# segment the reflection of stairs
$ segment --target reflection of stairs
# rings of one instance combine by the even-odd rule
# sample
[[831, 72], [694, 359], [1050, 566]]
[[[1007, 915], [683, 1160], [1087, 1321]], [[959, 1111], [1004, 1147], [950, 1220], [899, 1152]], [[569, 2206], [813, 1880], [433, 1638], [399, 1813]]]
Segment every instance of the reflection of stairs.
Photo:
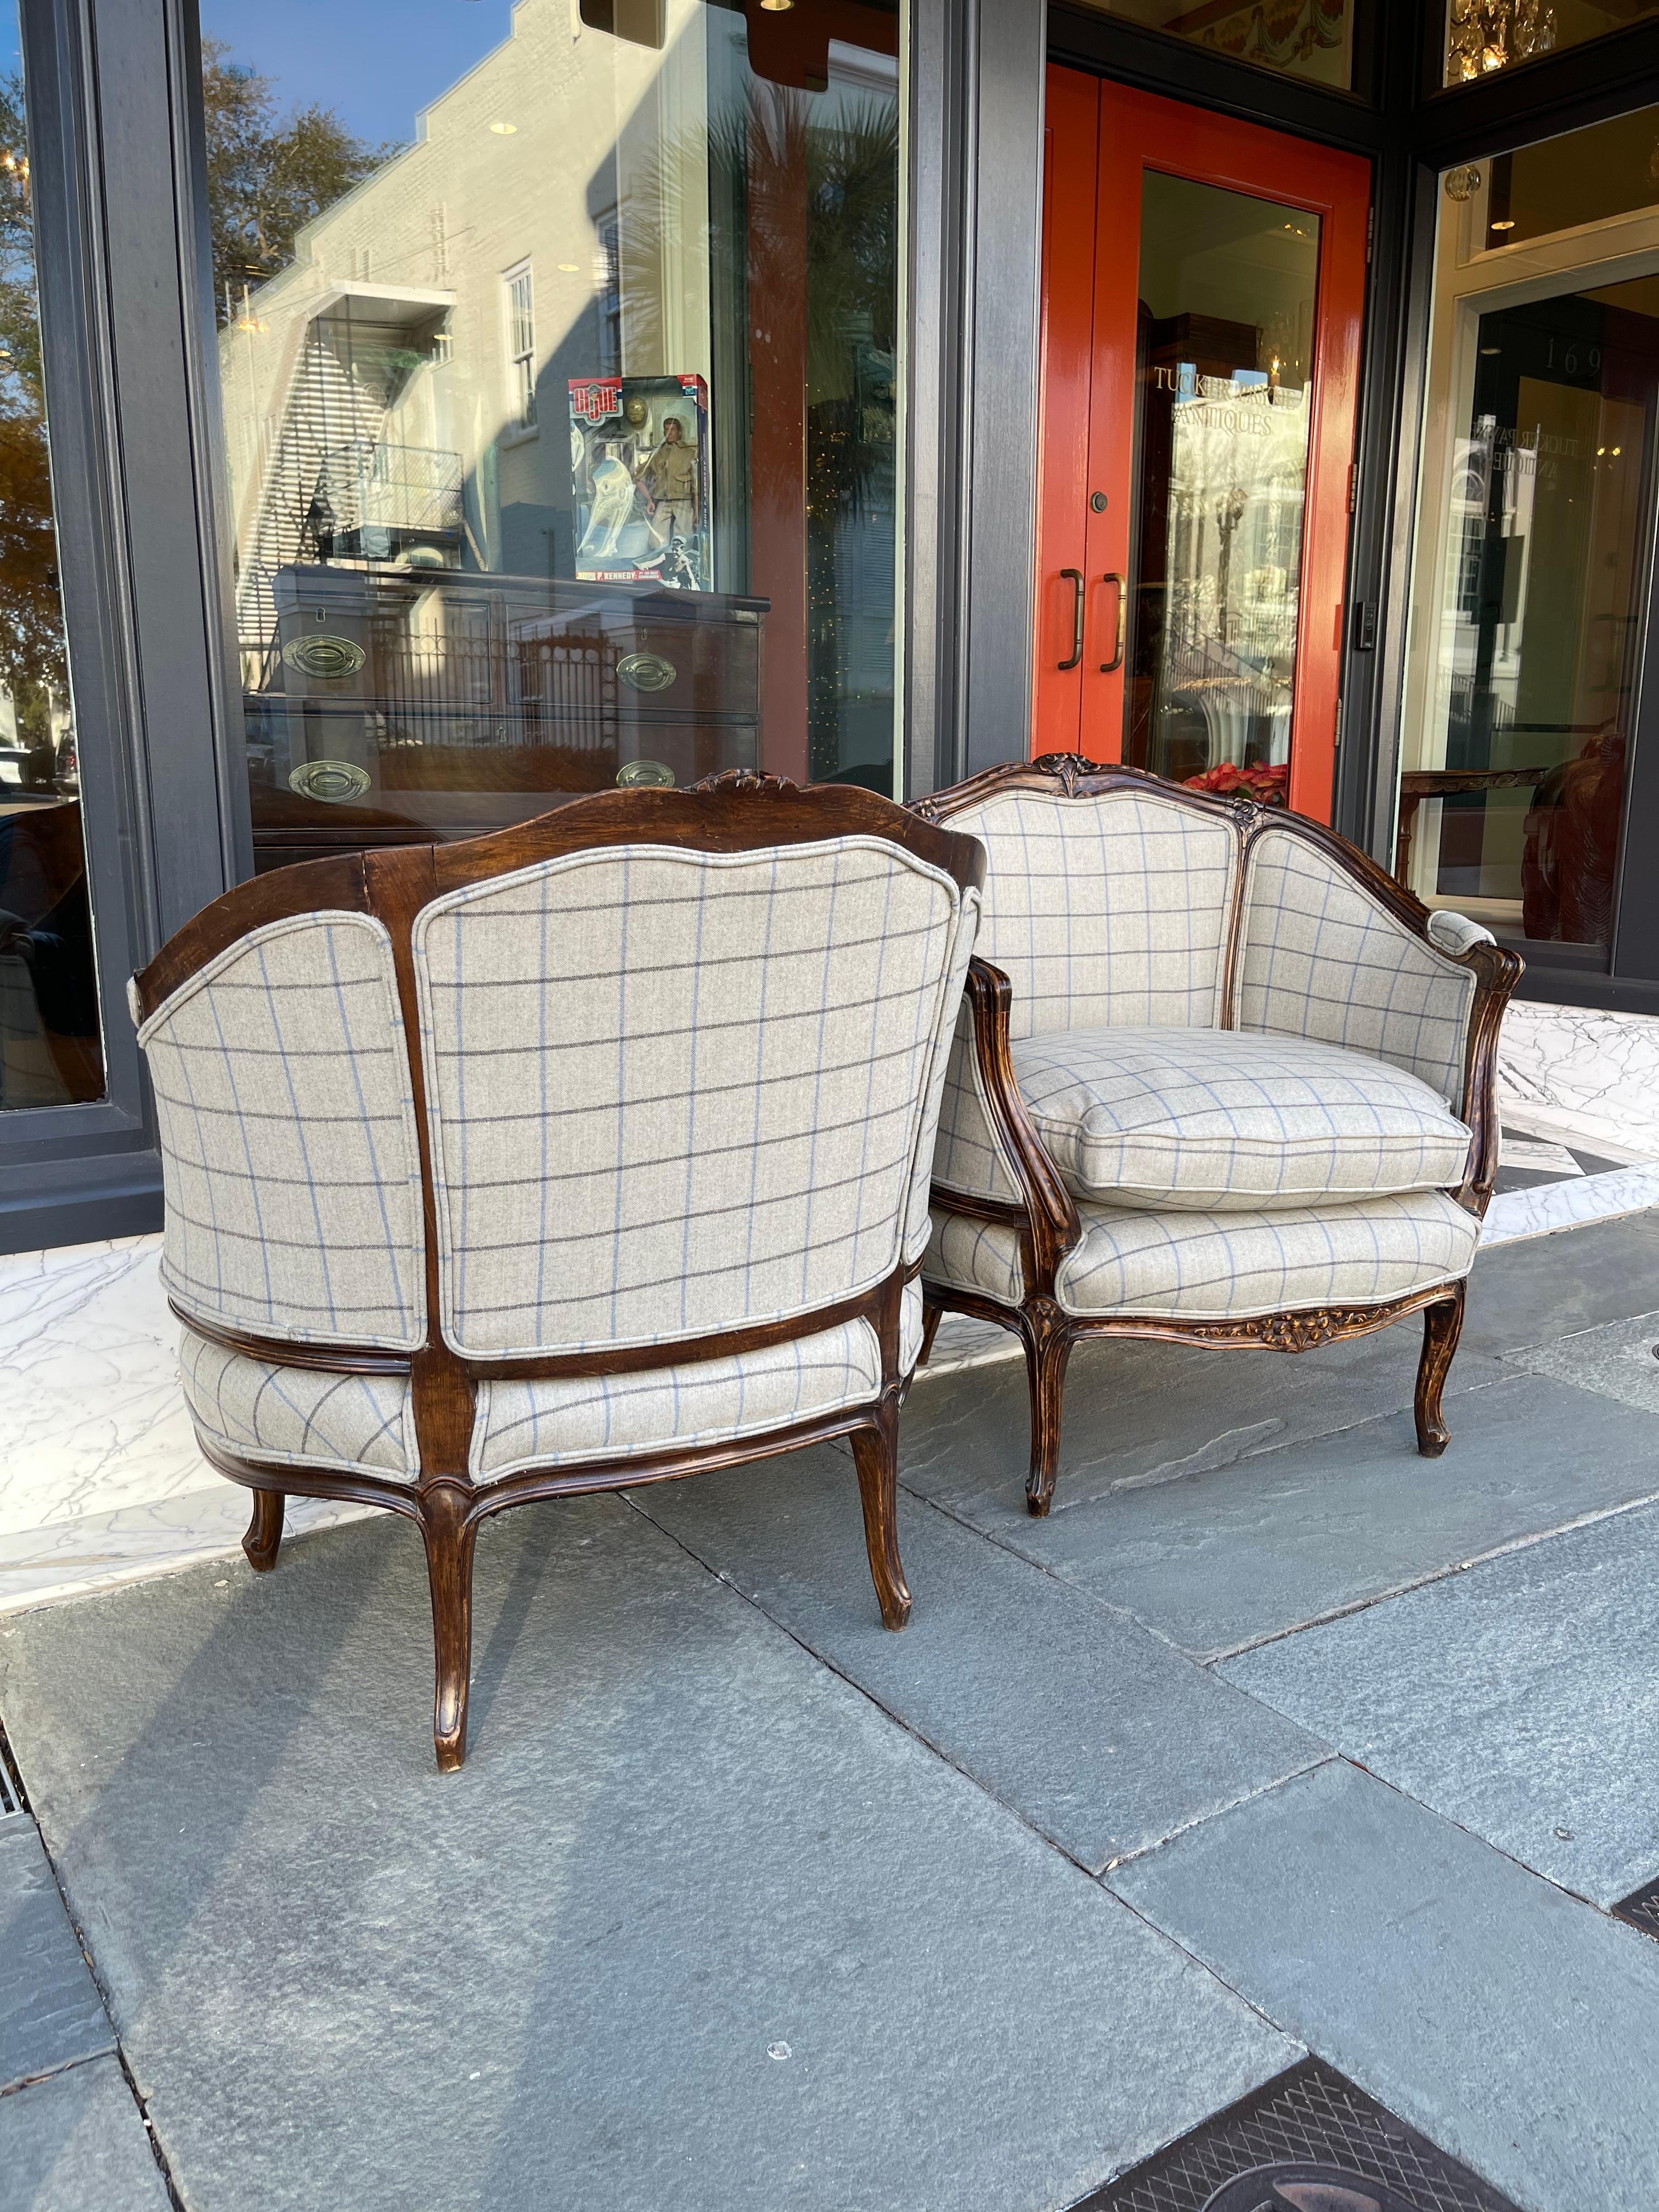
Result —
[[294, 377], [273, 458], [262, 489], [257, 520], [241, 564], [237, 587], [238, 630], [244, 647], [259, 648], [268, 643], [276, 625], [276, 609], [270, 579], [276, 570], [305, 557], [311, 548], [307, 520], [328, 452], [358, 440], [376, 441], [401, 372], [383, 347], [353, 344], [349, 332], [336, 338], [325, 320], [318, 320], [307, 331]]

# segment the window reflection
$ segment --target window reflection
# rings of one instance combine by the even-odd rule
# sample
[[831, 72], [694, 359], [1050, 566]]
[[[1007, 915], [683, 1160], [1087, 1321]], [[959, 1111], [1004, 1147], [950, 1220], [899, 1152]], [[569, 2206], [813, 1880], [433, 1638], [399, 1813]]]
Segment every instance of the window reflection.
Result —
[[0, 1109], [99, 1099], [105, 1085], [79, 794], [78, 763], [59, 594], [39, 319], [26, 118], [15, 10], [6, 20], [9, 68], [0, 77]]
[[1316, 215], [1151, 170], [1144, 175], [1139, 343], [1138, 492], [1126, 758], [1170, 776], [1282, 801], [1288, 786], [1310, 434], [1309, 397], [1321, 225]]
[[[456, 54], [453, 5], [345, 0], [327, 71], [301, 34], [307, 8], [209, 0], [203, 21], [222, 378], [257, 852], [262, 866], [338, 845], [466, 834], [538, 812], [562, 793], [752, 765], [892, 787], [898, 116], [896, 14], [858, 0], [801, 0], [787, 12], [676, 0], [539, 0], [470, 11], [479, 51]], [[382, 64], [362, 82], [340, 61], [372, 33]], [[398, 132], [387, 101], [401, 95], [419, 120]]]
[[1212, 51], [1281, 74], [1345, 88], [1352, 86], [1353, 0], [1085, 0], [1085, 3]]

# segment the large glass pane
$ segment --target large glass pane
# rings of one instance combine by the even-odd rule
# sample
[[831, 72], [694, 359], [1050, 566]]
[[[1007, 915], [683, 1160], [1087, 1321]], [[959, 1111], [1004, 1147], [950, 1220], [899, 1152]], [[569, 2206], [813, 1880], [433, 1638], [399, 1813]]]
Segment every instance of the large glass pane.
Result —
[[1467, 208], [1461, 246], [1465, 259], [1659, 206], [1659, 108], [1650, 106], [1446, 173], [1443, 186], [1449, 202]]
[[894, 752], [898, 107], [897, 14], [861, 0], [742, 9], [687, 0], [542, 0], [458, 8], [452, 0], [339, 0], [325, 40], [305, 0], [204, 0], [204, 80], [223, 399], [256, 853], [262, 866], [326, 848], [469, 834], [538, 813], [563, 794], [749, 765], [892, 788]]
[[1169, 776], [1282, 799], [1287, 787], [1309, 449], [1309, 399], [1321, 226], [1317, 216], [1150, 170], [1144, 177], [1140, 265], [1135, 532], [1132, 551], [1126, 759]]
[[1592, 40], [1656, 13], [1655, 0], [1447, 0], [1444, 82], [1449, 85], [1464, 82]]
[[0, 9], [0, 1109], [97, 1100], [105, 1086], [72, 704], [59, 593], [37, 294], [29, 161], [16, 7]]
[[1640, 632], [1640, 597], [1654, 499], [1654, 421], [1659, 398], [1659, 276], [1490, 308], [1475, 319], [1473, 389], [1454, 448], [1421, 763], [1402, 779], [1401, 872], [1425, 896], [1462, 904], [1513, 936], [1605, 948], [1610, 937]]
[[1084, 3], [1217, 52], [1286, 75], [1346, 89], [1352, 82], [1352, 27], [1357, 0], [1084, 0]]

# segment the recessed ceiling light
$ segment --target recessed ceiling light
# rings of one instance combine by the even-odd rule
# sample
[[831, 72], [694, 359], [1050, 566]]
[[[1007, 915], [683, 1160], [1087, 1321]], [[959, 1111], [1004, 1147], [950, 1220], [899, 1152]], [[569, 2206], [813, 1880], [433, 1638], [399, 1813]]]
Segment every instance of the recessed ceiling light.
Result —
[[502, 136], [515, 135], [518, 125], [509, 121], [497, 120], [490, 123], [489, 128], [492, 133]]
[[561, 273], [580, 273], [580, 264], [562, 262], [556, 265]]
[[760, 0], [760, 4], [763, 9], [770, 12], [785, 12], [793, 8], [795, 0]]
[[1501, 351], [1501, 348], [1498, 346], [1487, 346], [1480, 349], [1481, 355], [1485, 357], [1494, 357], [1499, 355]]
[[1516, 226], [1514, 219], [1500, 219], [1492, 221], [1489, 226], [1491, 231], [1502, 233], [1512, 230]]

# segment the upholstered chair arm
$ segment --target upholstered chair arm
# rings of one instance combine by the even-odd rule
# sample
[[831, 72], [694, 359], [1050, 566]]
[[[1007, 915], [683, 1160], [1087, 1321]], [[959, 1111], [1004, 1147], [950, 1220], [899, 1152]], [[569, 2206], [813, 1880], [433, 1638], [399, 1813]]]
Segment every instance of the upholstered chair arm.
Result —
[[[1498, 945], [1487, 932], [1481, 931], [1454, 958], [1474, 975], [1474, 988], [1468, 1020], [1460, 1116], [1474, 1135], [1468, 1175], [1455, 1195], [1470, 1210], [1483, 1216], [1492, 1197], [1498, 1164], [1500, 1133], [1496, 1091], [1498, 1039], [1504, 1012], [1524, 969], [1519, 955]], [[1473, 929], [1461, 916], [1451, 915], [1443, 918]], [[1431, 939], [1434, 924], [1442, 916], [1429, 917]]]
[[[1029, 1218], [1039, 1273], [1051, 1279], [1053, 1267], [1082, 1233], [1076, 1206], [1037, 1134], [1015, 1079], [1012, 1061], [1010, 1022], [1013, 991], [1007, 975], [976, 957], [969, 963], [963, 997], [963, 1019], [958, 1029], [958, 1050], [971, 1054], [971, 1066], [956, 1068], [961, 1095], [970, 1095], [984, 1121], [1000, 1176], [1013, 1184], [1001, 1205], [1023, 1207]], [[935, 1172], [934, 1201], [945, 1210], [962, 1210], [964, 1195], [976, 1204], [985, 1203], [985, 1194], [963, 1193]]]

